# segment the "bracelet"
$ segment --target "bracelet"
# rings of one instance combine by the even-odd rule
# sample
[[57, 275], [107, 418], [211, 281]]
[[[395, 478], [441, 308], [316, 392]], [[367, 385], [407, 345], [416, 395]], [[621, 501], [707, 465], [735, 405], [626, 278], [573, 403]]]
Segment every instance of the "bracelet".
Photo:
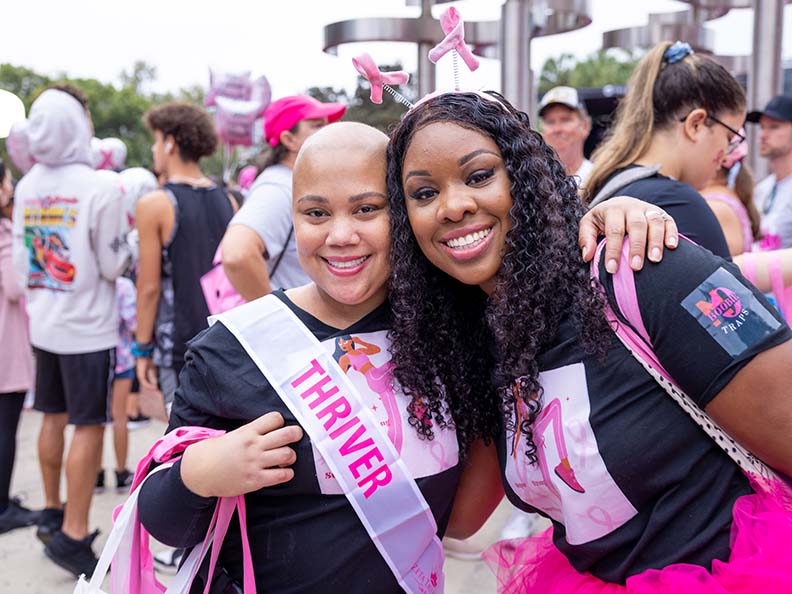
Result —
[[150, 341], [145, 343], [141, 343], [136, 340], [132, 342], [131, 353], [134, 357], [139, 358], [148, 358], [152, 356], [154, 349], [154, 342]]

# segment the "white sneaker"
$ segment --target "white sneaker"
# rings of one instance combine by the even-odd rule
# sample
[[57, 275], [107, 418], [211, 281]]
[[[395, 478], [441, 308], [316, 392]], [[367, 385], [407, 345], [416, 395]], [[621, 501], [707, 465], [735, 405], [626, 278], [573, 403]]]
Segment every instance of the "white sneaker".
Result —
[[528, 537], [536, 533], [540, 530], [540, 518], [537, 514], [524, 512], [514, 507], [508, 520], [501, 531], [500, 540], [509, 540]]

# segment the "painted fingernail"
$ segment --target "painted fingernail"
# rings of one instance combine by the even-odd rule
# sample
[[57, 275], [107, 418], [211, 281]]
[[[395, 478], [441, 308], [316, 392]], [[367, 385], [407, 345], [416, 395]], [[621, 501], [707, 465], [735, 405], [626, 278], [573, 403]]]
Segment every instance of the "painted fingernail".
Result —
[[676, 247], [677, 245], [678, 240], [676, 236], [675, 236], [668, 238], [668, 245], [671, 247]]
[[637, 269], [641, 267], [642, 261], [643, 260], [637, 255], [632, 257], [631, 261], [631, 265], [633, 269]]
[[650, 255], [650, 259], [654, 262], [659, 262], [661, 258], [661, 253], [660, 249], [655, 247], [651, 251]]
[[606, 263], [606, 270], [610, 273], [612, 274], [616, 272], [617, 268], [617, 261], [614, 259], [609, 259]]

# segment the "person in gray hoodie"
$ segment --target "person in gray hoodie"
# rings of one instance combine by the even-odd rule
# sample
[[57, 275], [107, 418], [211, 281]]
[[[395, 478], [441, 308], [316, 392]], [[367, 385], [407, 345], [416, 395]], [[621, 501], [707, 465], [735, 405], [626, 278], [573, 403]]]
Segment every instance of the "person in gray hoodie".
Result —
[[[38, 443], [39, 457], [46, 502], [37, 534], [46, 545], [45, 554], [59, 565], [77, 575], [92, 572], [97, 560], [91, 546], [96, 533], [88, 534], [88, 515], [101, 455], [103, 430], [107, 414], [117, 338], [118, 316], [115, 300], [115, 280], [127, 265], [131, 254], [123, 238], [128, 230], [120, 186], [113, 179], [92, 170], [90, 144], [92, 126], [84, 95], [77, 89], [63, 86], [46, 90], [34, 101], [29, 114], [29, 145], [36, 164], [18, 184], [13, 217], [13, 257], [16, 270], [26, 288], [31, 340], [36, 355], [35, 409], [44, 413]], [[74, 434], [66, 458], [67, 507], [60, 501], [60, 479], [64, 448], [64, 431], [67, 424], [74, 425]]]

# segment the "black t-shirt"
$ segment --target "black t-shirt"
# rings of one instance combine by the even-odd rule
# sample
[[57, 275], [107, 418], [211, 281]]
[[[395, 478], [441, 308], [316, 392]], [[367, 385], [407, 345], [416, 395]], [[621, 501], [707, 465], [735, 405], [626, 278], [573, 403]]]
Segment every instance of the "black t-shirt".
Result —
[[[306, 434], [295, 446], [297, 460], [293, 467], [296, 476], [290, 482], [246, 494], [247, 522], [258, 591], [275, 594], [296, 593], [400, 593], [400, 587], [333, 477]], [[407, 397], [383, 378], [390, 372], [387, 332], [390, 322], [388, 302], [343, 331], [326, 325], [294, 305], [282, 292], [275, 292], [340, 363], [384, 428], [392, 426], [386, 410], [398, 410], [402, 457], [436, 518], [439, 537], [445, 532], [461, 470], [455, 432], [436, 428], [434, 441], [421, 440], [407, 421]], [[281, 412], [287, 425], [297, 421], [231, 333], [219, 322], [199, 335], [190, 344], [171, 413], [169, 431], [179, 426], [196, 425], [230, 431], [271, 411]], [[141, 491], [139, 509], [141, 521], [155, 538], [171, 546], [192, 547], [204, 539], [216, 499], [199, 497], [181, 483], [179, 461], [170, 469], [151, 476]], [[241, 581], [242, 563], [239, 527], [235, 519], [224, 542], [219, 562], [232, 577]], [[385, 398], [395, 398], [396, 407], [386, 407]]]
[[[673, 217], [680, 233], [719, 256], [731, 260], [730, 253], [720, 224], [703, 197], [690, 185], [660, 174], [652, 176], [632, 183], [619, 190], [617, 194], [634, 197], [659, 207]], [[616, 171], [615, 175], [624, 169]]]
[[[608, 336], [609, 345], [606, 362], [583, 352], [570, 316], [566, 317], [553, 344], [539, 357], [544, 406], [533, 428], [539, 463], [528, 465], [523, 440], [502, 434], [497, 444], [508, 498], [521, 509], [539, 512], [553, 520], [555, 544], [578, 571], [588, 571], [607, 582], [623, 583], [630, 575], [676, 563], [690, 563], [710, 568], [713, 559], [728, 560], [733, 502], [752, 490], [738, 467], [638, 363], [614, 335]], [[660, 363], [699, 406], [705, 407], [755, 355], [792, 338], [792, 333], [771, 305], [741, 276], [737, 267], [684, 240], [676, 250], [666, 252], [661, 264], [648, 263], [634, 276], [640, 312]], [[612, 282], [601, 264], [602, 280], [611, 303], [615, 303]]]

